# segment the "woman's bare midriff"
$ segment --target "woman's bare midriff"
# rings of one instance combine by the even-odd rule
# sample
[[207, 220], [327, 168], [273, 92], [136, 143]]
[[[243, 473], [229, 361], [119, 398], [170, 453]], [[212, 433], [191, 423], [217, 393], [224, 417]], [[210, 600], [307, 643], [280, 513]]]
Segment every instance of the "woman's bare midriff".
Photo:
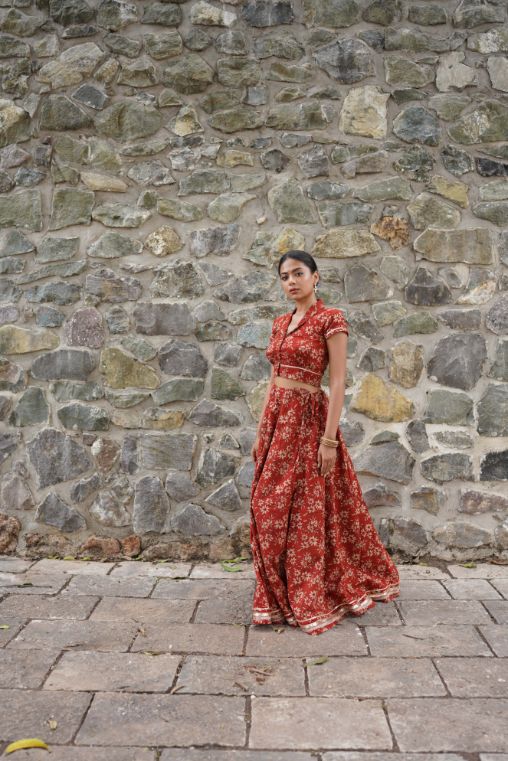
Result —
[[278, 376], [274, 376], [273, 383], [277, 386], [289, 388], [297, 388], [299, 387], [307, 389], [313, 392], [318, 392], [319, 388], [316, 387], [309, 384], [280, 376], [276, 375]]

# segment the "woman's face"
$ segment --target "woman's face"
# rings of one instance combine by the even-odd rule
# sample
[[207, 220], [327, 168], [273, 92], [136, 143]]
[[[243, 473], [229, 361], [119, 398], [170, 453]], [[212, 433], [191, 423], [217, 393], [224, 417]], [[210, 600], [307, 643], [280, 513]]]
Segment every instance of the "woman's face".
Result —
[[308, 298], [314, 291], [314, 286], [319, 280], [317, 272], [312, 273], [308, 266], [296, 259], [288, 258], [281, 265], [279, 277], [282, 287], [287, 298], [299, 300]]

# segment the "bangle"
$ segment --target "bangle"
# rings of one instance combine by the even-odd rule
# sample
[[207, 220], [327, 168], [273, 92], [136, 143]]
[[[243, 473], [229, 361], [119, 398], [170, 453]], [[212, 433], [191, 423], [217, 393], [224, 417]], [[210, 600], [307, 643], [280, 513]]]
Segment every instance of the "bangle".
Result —
[[322, 436], [320, 440], [325, 446], [330, 446], [336, 448], [338, 447], [339, 441], [326, 438], [326, 437]]

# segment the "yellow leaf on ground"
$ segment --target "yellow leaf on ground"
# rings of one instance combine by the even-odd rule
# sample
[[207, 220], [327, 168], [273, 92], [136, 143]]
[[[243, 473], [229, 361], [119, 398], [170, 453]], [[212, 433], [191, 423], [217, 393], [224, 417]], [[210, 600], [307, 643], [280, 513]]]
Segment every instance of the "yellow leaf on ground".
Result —
[[37, 738], [26, 738], [10, 743], [5, 750], [6, 755], [7, 754], [18, 750], [32, 748], [44, 748], [49, 750], [49, 746], [43, 741]]

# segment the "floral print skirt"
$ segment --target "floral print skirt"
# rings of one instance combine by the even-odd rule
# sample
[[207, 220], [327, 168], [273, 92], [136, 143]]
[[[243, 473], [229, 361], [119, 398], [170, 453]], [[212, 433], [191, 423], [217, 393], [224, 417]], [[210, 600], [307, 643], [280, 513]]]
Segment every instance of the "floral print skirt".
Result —
[[334, 626], [346, 615], [362, 615], [378, 601], [388, 602], [400, 595], [398, 570], [376, 531], [363, 497], [354, 467], [338, 426], [335, 437], [339, 440], [334, 468], [327, 476], [320, 476], [317, 461], [320, 436], [324, 434], [329, 398], [323, 389], [313, 392], [302, 387], [287, 388], [272, 384], [259, 432], [260, 439], [251, 489], [250, 510], [250, 538], [256, 581], [253, 603], [252, 624], [288, 623], [310, 634], [318, 634]]

